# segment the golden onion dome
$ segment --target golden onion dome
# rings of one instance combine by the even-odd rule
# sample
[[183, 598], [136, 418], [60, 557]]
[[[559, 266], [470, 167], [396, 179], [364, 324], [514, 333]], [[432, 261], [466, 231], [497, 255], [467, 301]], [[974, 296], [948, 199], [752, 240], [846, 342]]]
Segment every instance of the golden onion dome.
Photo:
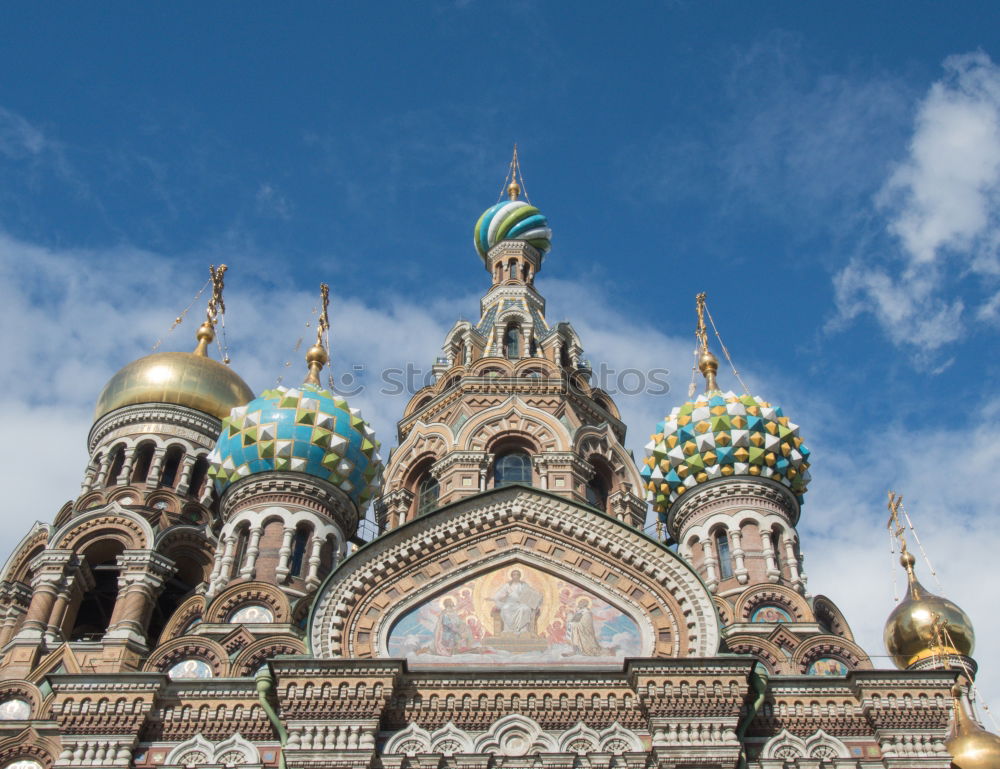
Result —
[[901, 669], [906, 669], [926, 658], [954, 655], [971, 656], [974, 648], [975, 638], [971, 621], [964, 611], [950, 600], [930, 593], [924, 589], [915, 576], [914, 568], [915, 558], [908, 552], [904, 552], [900, 560], [907, 572], [908, 580], [907, 594], [890, 615], [884, 628], [884, 640], [886, 647], [896, 666]]
[[164, 403], [189, 407], [221, 419], [229, 415], [232, 408], [246, 404], [254, 398], [253, 390], [229, 367], [207, 356], [208, 343], [215, 337], [212, 327], [207, 321], [198, 330], [198, 346], [194, 352], [158, 352], [129, 363], [114, 375], [104, 388], [98, 400], [95, 411], [95, 421], [114, 410], [124, 406], [145, 403]]
[[997, 769], [1000, 765], [1000, 737], [985, 730], [966, 711], [961, 687], [957, 685], [951, 690], [955, 700], [954, 722], [946, 742], [946, 748], [952, 756], [952, 767], [959, 769]]

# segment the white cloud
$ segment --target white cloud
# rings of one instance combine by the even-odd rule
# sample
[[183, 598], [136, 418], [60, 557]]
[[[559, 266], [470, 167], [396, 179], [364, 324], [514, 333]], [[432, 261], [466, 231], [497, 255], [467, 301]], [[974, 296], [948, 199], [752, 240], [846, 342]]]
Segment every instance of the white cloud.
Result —
[[991, 301], [977, 295], [993, 284], [1000, 271], [997, 248], [1000, 243], [1000, 69], [982, 52], [946, 58], [943, 78], [933, 84], [918, 107], [906, 158], [893, 169], [875, 201], [899, 247], [898, 252], [881, 259], [877, 253], [862, 253], [834, 278], [840, 322], [867, 312], [873, 313], [894, 344], [910, 346], [922, 354], [931, 353], [962, 336], [966, 304], [984, 303], [975, 316], [981, 321], [992, 318]]
[[289, 220], [291, 213], [291, 206], [286, 197], [269, 182], [262, 182], [258, 187], [255, 197], [258, 212], [285, 220]]
[[20, 115], [0, 106], [0, 153], [15, 158], [27, 155], [37, 155], [44, 151], [49, 144], [42, 131]]

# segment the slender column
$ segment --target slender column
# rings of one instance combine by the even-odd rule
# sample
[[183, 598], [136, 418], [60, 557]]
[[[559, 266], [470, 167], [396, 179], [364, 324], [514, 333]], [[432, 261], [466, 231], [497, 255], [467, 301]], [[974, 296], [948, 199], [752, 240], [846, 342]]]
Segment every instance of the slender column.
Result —
[[790, 534], [786, 533], [783, 538], [783, 543], [792, 583], [800, 592], [804, 589], [804, 584], [800, 574], [797, 556], [795, 554], [793, 539]]
[[163, 463], [166, 452], [166, 448], [157, 447], [154, 452], [149, 471], [147, 474], [146, 485], [149, 489], [157, 488], [162, 474]]
[[732, 554], [734, 559], [735, 565], [734, 573], [740, 584], [746, 584], [748, 581], [748, 572], [745, 561], [745, 552], [742, 547], [741, 533], [737, 528], [730, 532], [730, 537], [733, 549]]
[[11, 638], [19, 620], [26, 612], [31, 600], [31, 593], [29, 588], [21, 583], [15, 582], [10, 584], [0, 592], [0, 604], [7, 607], [0, 625], [0, 649], [4, 646]]
[[57, 644], [66, 640], [63, 628], [66, 618], [67, 611], [75, 597], [82, 598], [82, 594], [93, 589], [95, 584], [93, 576], [85, 561], [78, 561], [69, 565], [64, 573], [64, 577], [52, 609], [46, 630], [45, 637], [50, 644]]
[[306, 587], [311, 590], [319, 586], [319, 571], [321, 560], [321, 550], [323, 543], [323, 539], [318, 533], [314, 533], [310, 545], [310, 554], [308, 560], [308, 571], [306, 579]]
[[221, 541], [215, 550], [213, 569], [209, 578], [209, 587], [206, 593], [207, 597], [212, 597], [217, 589], [220, 581], [222, 568], [222, 563], [224, 548], [224, 543]]
[[176, 486], [176, 490], [178, 494], [188, 494], [189, 486], [191, 476], [196, 459], [194, 456], [189, 453], [185, 455], [180, 472], [179, 480]]
[[780, 571], [777, 566], [775, 558], [775, 551], [772, 542], [772, 533], [768, 530], [761, 528], [760, 533], [768, 580], [773, 583], [778, 582], [780, 578]]
[[116, 485], [128, 485], [130, 481], [132, 471], [136, 458], [137, 452], [135, 448], [125, 450], [125, 458], [123, 464], [116, 480]]
[[86, 466], [84, 478], [81, 484], [81, 493], [85, 493], [91, 490], [93, 487], [97, 476], [98, 468], [91, 460]]
[[252, 579], [254, 575], [255, 564], [259, 553], [259, 544], [262, 534], [262, 526], [258, 524], [250, 530], [245, 562], [241, 568], [239, 576], [246, 579]]
[[95, 476], [95, 485], [99, 485], [102, 484], [107, 485], [107, 476], [112, 458], [110, 451], [106, 451], [102, 457], [99, 467]]
[[718, 585], [719, 579], [718, 563], [714, 551], [711, 538], [709, 537], [704, 540], [702, 544], [705, 562], [706, 574], [706, 585], [710, 591], [714, 591]]
[[236, 535], [231, 532], [224, 537], [224, 548], [220, 572], [220, 585], [226, 583], [231, 579], [236, 540]]
[[545, 457], [537, 454], [534, 458], [535, 470], [538, 475], [542, 489], [548, 489], [548, 475]]
[[294, 527], [285, 526], [283, 533], [283, 537], [281, 546], [279, 550], [279, 561], [276, 571], [276, 575], [278, 582], [283, 582], [288, 576], [290, 570], [289, 565], [289, 560], [291, 552], [291, 544], [294, 531]]
[[24, 622], [16, 637], [18, 640], [41, 641], [48, 626], [52, 611], [65, 578], [66, 569], [77, 562], [77, 556], [70, 550], [45, 550], [31, 561], [31, 569], [33, 574], [31, 599]]
[[125, 639], [141, 644], [146, 645], [146, 631], [153, 606], [165, 582], [176, 570], [174, 561], [152, 550], [125, 550], [116, 560], [121, 569], [119, 576], [119, 593], [105, 639]]

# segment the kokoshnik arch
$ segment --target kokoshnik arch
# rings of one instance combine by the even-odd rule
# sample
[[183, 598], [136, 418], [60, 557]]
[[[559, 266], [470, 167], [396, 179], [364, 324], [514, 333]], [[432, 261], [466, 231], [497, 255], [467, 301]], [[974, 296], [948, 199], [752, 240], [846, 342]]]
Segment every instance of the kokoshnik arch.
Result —
[[[997, 739], [978, 727], [965, 696], [974, 671], [972, 626], [959, 607], [922, 589], [907, 553], [910, 592], [887, 624], [887, 644], [898, 669], [874, 669], [835, 603], [807, 588], [797, 531], [813, 456], [788, 415], [760, 397], [720, 389], [699, 303], [700, 366], [706, 389], [658, 423], [639, 467], [624, 446], [625, 428], [611, 395], [592, 386], [580, 339], [570, 323], [549, 324], [535, 280], [553, 243], [547, 218], [522, 195], [516, 152], [505, 199], [487, 209], [474, 225], [474, 246], [490, 279], [477, 322], [455, 323], [434, 366], [435, 382], [413, 395], [398, 424], [397, 447], [383, 467], [378, 441], [358, 410], [323, 386], [327, 293], [304, 384], [253, 393], [230, 367], [207, 357], [222, 303], [224, 269], [212, 270], [213, 295], [194, 352], [159, 352], [128, 364], [112, 378], [98, 399], [81, 493], [49, 522], [33, 525], [0, 574], [0, 769], [83, 767], [311, 767], [411, 769], [723, 767], [997, 767]], [[357, 532], [371, 501], [379, 535], [364, 543]], [[650, 501], [657, 517], [657, 537], [643, 533]]]

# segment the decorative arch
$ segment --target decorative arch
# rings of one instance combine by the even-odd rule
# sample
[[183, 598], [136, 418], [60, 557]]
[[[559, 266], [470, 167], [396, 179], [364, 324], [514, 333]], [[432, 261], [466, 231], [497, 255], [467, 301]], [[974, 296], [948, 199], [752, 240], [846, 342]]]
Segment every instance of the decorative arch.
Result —
[[[311, 652], [319, 658], [353, 657], [368, 658], [387, 654], [384, 641], [394, 621], [407, 610], [472, 576], [516, 561], [554, 574], [566, 574], [566, 579], [623, 610], [641, 625], [644, 656], [710, 656], [718, 652], [720, 635], [718, 617], [710, 595], [690, 565], [662, 545], [612, 517], [595, 516], [591, 508], [543, 490], [514, 486], [487, 492], [452, 504], [392, 530], [344, 561], [328, 577], [315, 598], [309, 631]], [[578, 553], [586, 567], [566, 568], [564, 552]]]
[[227, 739], [217, 743], [210, 742], [199, 734], [174, 748], [168, 755], [165, 762], [168, 765], [190, 766], [203, 764], [225, 766], [232, 766], [248, 764], [255, 765], [260, 763], [260, 757], [256, 747], [237, 733]]
[[753, 655], [767, 668], [769, 673], [773, 674], [782, 673], [787, 658], [781, 648], [775, 643], [765, 638], [754, 635], [735, 635], [726, 638], [726, 645], [732, 653]]
[[40, 719], [42, 712], [43, 697], [37, 685], [29, 681], [18, 679], [10, 679], [0, 683], [0, 705], [11, 699], [18, 699], [27, 703], [30, 710], [25, 720]]
[[821, 625], [826, 624], [832, 634], [845, 638], [849, 641], [854, 642], [854, 636], [844, 616], [837, 606], [828, 597], [821, 595], [816, 595], [812, 601], [812, 609], [817, 620]]
[[567, 428], [550, 413], [528, 405], [515, 395], [498, 405], [478, 413], [465, 422], [455, 440], [456, 445], [465, 449], [483, 451], [500, 440], [517, 436], [535, 446], [535, 451], [569, 451], [573, 443]]
[[144, 666], [144, 670], [154, 672], [166, 673], [175, 664], [187, 658], [197, 658], [206, 662], [212, 670], [213, 678], [224, 677], [229, 674], [229, 662], [228, 655], [223, 647], [219, 643], [204, 637], [185, 636], [167, 642], [156, 649], [147, 660]]
[[557, 746], [553, 738], [544, 733], [538, 723], [528, 717], [515, 713], [499, 718], [488, 731], [476, 739], [472, 753], [509, 756], [520, 756], [543, 752], [556, 752]]
[[0, 741], [0, 767], [18, 760], [33, 760], [41, 764], [44, 769], [52, 769], [54, 762], [54, 758], [58, 753], [58, 744], [54, 739], [40, 735], [33, 727], [28, 727], [20, 732]]
[[30, 569], [30, 561], [45, 548], [52, 532], [52, 527], [42, 523], [36, 522], [17, 546], [0, 573], [0, 582], [18, 582], [31, 586], [27, 576]]
[[834, 658], [842, 661], [850, 669], [870, 669], [872, 665], [870, 659], [859, 646], [841, 637], [829, 635], [811, 636], [795, 649], [792, 661], [798, 668], [800, 672], [805, 673], [816, 660], [823, 658]]
[[191, 596], [182, 603], [175, 611], [161, 633], [157, 643], [162, 644], [168, 640], [182, 636], [193, 620], [198, 619], [203, 619], [205, 607], [205, 595], [196, 594]]
[[275, 623], [288, 623], [291, 615], [291, 608], [286, 594], [276, 586], [268, 582], [245, 582], [230, 586], [222, 591], [212, 600], [205, 614], [205, 621], [213, 623], [225, 623], [230, 613], [243, 603], [259, 603], [265, 605], [272, 611]]
[[415, 723], [411, 723], [404, 729], [398, 732], [387, 741], [384, 750], [385, 755], [401, 754], [413, 757], [422, 753], [430, 753], [431, 734]]
[[101, 539], [112, 539], [121, 543], [125, 549], [135, 550], [142, 549], [151, 549], [154, 538], [152, 527], [143, 517], [125, 509], [113, 501], [106, 508], [86, 513], [72, 520], [54, 534], [51, 539], [55, 543], [55, 549], [71, 550], [79, 552], [95, 541]]
[[257, 670], [269, 659], [282, 655], [297, 655], [306, 653], [305, 644], [298, 639], [289, 636], [277, 638], [271, 637], [261, 639], [247, 646], [231, 664], [231, 675], [238, 677], [251, 677], [255, 675]]
[[783, 759], [812, 758], [816, 759], [835, 758], [851, 758], [850, 752], [840, 740], [830, 735], [821, 729], [806, 739], [798, 738], [787, 730], [783, 729], [779, 734], [774, 736], [765, 744], [760, 757], [766, 759]]
[[749, 622], [754, 610], [764, 604], [773, 603], [786, 610], [795, 622], [810, 622], [813, 618], [811, 609], [801, 594], [783, 585], [777, 584], [766, 584], [757, 586], [746, 591], [738, 597], [734, 610], [734, 616], [738, 622]]

